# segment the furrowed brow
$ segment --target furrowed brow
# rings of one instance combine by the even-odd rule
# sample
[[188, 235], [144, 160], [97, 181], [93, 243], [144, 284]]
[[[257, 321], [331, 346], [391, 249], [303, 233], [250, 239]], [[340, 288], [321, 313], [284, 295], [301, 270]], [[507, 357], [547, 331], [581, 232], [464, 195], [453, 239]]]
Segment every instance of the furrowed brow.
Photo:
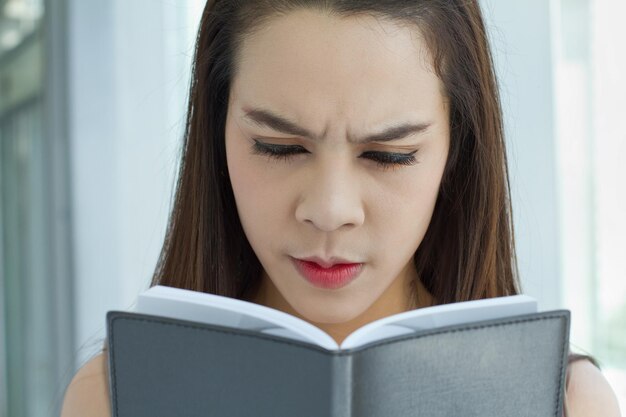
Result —
[[[250, 120], [261, 127], [267, 127], [282, 133], [303, 137], [307, 139], [316, 141], [321, 139], [319, 136], [298, 125], [287, 118], [261, 108], [255, 108], [245, 111], [244, 117]], [[381, 132], [366, 136], [362, 138], [349, 138], [350, 143], [365, 144], [373, 142], [386, 142], [403, 139], [411, 135], [421, 133], [430, 127], [431, 123], [421, 123], [415, 124], [409, 123], [405, 123], [389, 127]]]

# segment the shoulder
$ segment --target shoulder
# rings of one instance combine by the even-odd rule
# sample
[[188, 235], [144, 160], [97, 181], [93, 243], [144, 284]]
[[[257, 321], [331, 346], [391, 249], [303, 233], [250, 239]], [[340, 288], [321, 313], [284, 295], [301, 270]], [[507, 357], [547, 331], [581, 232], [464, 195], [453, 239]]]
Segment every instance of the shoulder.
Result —
[[588, 360], [578, 360], [570, 364], [568, 368], [569, 376], [569, 382], [567, 386], [567, 404], [569, 417], [589, 417], [593, 416], [614, 417], [619, 417], [621, 416], [616, 395], [601, 371]]
[[108, 378], [106, 358], [106, 353], [100, 353], [85, 364], [79, 370], [74, 376], [67, 388], [62, 406], [61, 417], [111, 417], [108, 387]]

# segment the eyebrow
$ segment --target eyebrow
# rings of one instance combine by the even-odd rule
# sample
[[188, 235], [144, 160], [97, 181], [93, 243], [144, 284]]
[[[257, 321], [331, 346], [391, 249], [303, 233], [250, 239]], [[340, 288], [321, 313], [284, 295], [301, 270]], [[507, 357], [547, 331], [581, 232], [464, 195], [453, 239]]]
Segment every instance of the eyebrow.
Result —
[[[320, 140], [319, 136], [298, 125], [287, 118], [274, 113], [268, 110], [259, 108], [254, 108], [249, 110], [245, 110], [244, 118], [247, 118], [259, 126], [264, 127], [268, 127], [274, 130], [282, 133], [300, 136], [313, 140]], [[429, 123], [420, 123], [416, 124], [406, 123], [402, 123], [388, 128], [381, 132], [373, 134], [357, 139], [349, 138], [350, 143], [364, 144], [374, 142], [387, 142], [402, 139], [411, 135], [423, 132], [432, 125]]]

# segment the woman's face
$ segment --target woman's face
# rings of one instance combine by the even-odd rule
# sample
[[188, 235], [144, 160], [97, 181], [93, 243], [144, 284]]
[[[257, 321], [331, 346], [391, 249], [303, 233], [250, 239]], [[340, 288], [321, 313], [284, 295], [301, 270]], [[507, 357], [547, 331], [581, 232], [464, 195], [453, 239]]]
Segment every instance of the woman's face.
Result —
[[[245, 234], [263, 267], [262, 286], [258, 302], [289, 312], [316, 324], [363, 323], [407, 309], [408, 282], [417, 278], [412, 258], [428, 227], [434, 208], [449, 148], [448, 110], [425, 43], [416, 31], [366, 17], [339, 19], [311, 11], [299, 11], [273, 20], [260, 31], [245, 41], [239, 53], [240, 67], [232, 82], [225, 132], [227, 163], [238, 212]], [[341, 288], [331, 289], [314, 286], [297, 271], [292, 259], [312, 256], [327, 259], [337, 257], [364, 264], [358, 277]], [[394, 140], [363, 143], [363, 139], [380, 133], [393, 126], [414, 126]], [[299, 153], [281, 159], [255, 152], [255, 141], [262, 148], [287, 146]], [[397, 155], [405, 164], [382, 166], [376, 159]], [[279, 123], [267, 115], [277, 115], [293, 124]]]

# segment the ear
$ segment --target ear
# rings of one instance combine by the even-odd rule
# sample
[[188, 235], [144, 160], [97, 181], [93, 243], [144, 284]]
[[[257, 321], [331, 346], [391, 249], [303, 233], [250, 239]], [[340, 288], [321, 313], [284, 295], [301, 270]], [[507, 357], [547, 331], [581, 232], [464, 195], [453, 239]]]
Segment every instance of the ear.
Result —
[[617, 396], [600, 370], [587, 360], [578, 360], [569, 365], [570, 380], [567, 390], [567, 402], [569, 417], [591, 417], [595, 416], [610, 417], [621, 417]]

